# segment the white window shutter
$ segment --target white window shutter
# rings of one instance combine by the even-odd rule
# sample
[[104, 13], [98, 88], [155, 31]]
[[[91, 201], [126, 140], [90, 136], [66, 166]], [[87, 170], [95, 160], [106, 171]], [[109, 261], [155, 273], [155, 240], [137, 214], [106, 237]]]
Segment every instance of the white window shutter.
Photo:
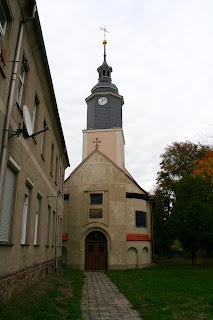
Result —
[[29, 202], [29, 196], [30, 190], [28, 186], [26, 184], [25, 195], [24, 203], [23, 214], [22, 229], [21, 244], [25, 244], [26, 243], [26, 239], [27, 223], [28, 208]]
[[14, 191], [15, 181], [16, 175], [12, 169], [8, 166], [7, 169], [6, 174], [5, 185], [3, 201], [2, 212], [0, 224], [0, 241], [7, 242], [9, 242], [10, 234], [10, 229], [12, 213], [13, 205]]
[[40, 199], [37, 195], [36, 213], [35, 218], [35, 226], [34, 241], [34, 245], [37, 245], [38, 237], [38, 225], [39, 211], [40, 203]]

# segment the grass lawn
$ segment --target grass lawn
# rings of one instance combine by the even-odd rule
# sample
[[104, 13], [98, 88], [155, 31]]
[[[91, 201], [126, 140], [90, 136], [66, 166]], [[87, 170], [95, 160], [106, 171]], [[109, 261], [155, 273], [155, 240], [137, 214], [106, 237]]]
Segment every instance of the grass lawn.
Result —
[[80, 307], [83, 283], [83, 274], [81, 271], [71, 270], [61, 270], [60, 272], [52, 274], [37, 283], [17, 296], [15, 296], [7, 303], [0, 304], [0, 320], [62, 320], [66, 319], [73, 320], [82, 319], [81, 314]]
[[127, 298], [132, 303], [133, 307], [138, 310], [143, 320], [170, 320], [174, 319], [179, 320], [213, 320], [213, 267], [193, 267], [179, 264], [168, 264], [163, 267], [154, 267], [149, 269], [137, 270], [115, 271], [106, 271], [107, 275]]

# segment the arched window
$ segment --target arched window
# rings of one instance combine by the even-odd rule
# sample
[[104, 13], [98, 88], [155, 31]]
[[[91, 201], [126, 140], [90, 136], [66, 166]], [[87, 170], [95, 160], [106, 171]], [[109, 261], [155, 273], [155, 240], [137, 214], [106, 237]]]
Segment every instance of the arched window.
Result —
[[102, 232], [98, 231], [93, 231], [89, 233], [86, 238], [86, 242], [89, 241], [107, 241], [106, 237]]

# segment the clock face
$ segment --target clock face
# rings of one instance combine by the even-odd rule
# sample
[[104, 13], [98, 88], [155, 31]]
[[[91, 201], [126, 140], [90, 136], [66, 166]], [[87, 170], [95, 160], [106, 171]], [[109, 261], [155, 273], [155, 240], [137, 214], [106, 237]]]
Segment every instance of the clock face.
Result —
[[105, 97], [101, 97], [98, 99], [98, 103], [101, 105], [105, 105], [107, 102], [107, 98]]

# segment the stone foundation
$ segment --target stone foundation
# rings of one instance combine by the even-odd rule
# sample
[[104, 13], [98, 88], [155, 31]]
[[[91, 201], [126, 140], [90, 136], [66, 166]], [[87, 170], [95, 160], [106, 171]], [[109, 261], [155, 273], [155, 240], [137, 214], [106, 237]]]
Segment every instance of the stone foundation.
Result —
[[[33, 265], [27, 267], [10, 274], [6, 274], [6, 275], [0, 277], [0, 302], [5, 301], [10, 299], [12, 295], [17, 294], [34, 284], [36, 282], [45, 277], [49, 274], [53, 273], [55, 270], [55, 259], [53, 259]], [[57, 267], [60, 269], [62, 266], [62, 259], [60, 256], [57, 260]]]

